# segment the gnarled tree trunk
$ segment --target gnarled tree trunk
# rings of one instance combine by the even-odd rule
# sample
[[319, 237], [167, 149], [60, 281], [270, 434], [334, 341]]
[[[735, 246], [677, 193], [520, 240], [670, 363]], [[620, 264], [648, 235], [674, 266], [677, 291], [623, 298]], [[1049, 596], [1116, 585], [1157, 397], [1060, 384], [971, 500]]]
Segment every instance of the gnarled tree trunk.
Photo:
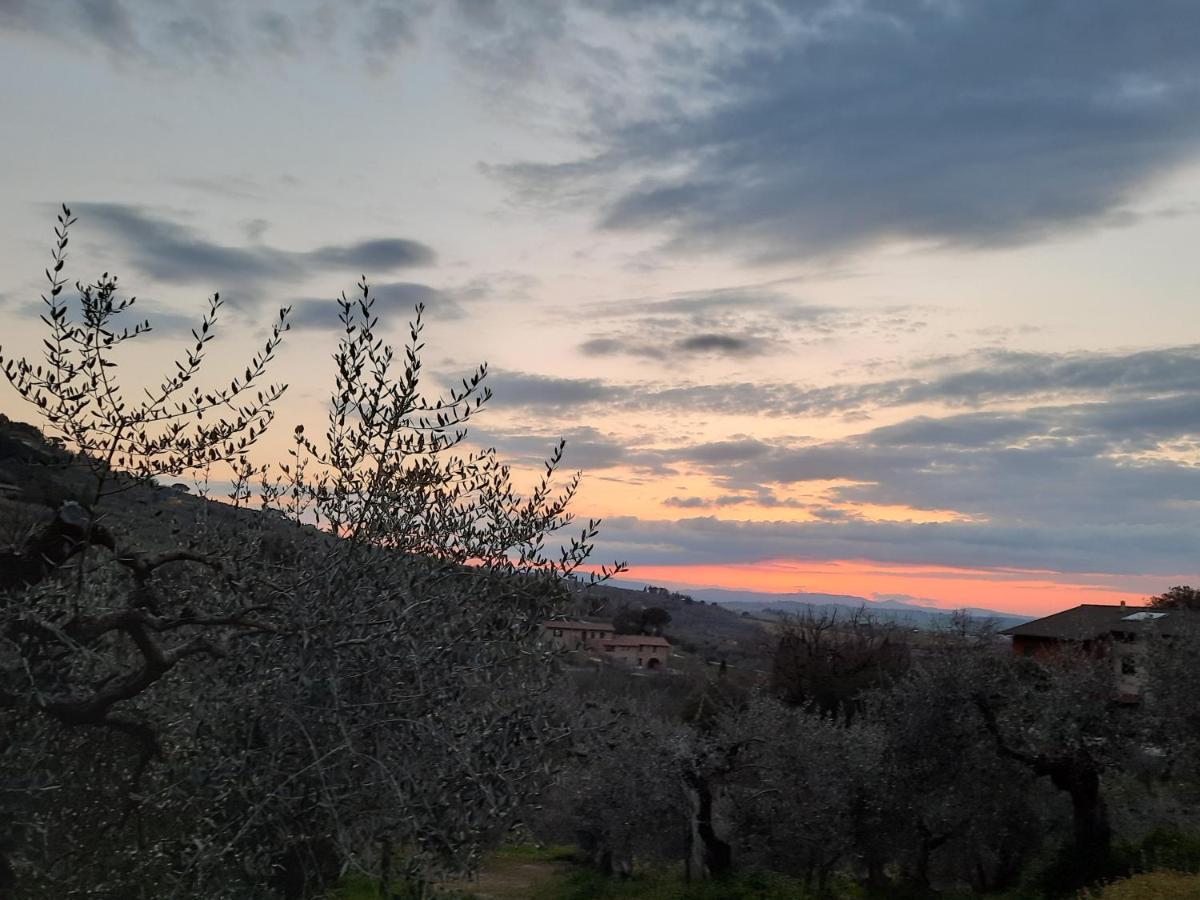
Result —
[[725, 800], [723, 788], [706, 775], [692, 770], [684, 773], [685, 790], [692, 804], [692, 812], [687, 865], [687, 875], [689, 879], [719, 878], [732, 872], [732, 846], [720, 835], [727, 832], [727, 819], [722, 808]]

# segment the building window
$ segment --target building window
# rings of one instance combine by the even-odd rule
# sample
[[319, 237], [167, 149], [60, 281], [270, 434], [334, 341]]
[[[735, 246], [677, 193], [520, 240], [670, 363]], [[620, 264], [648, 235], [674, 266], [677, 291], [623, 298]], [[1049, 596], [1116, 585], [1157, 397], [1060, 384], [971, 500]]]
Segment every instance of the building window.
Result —
[[1138, 671], [1136, 661], [1132, 658], [1127, 656], [1122, 658], [1121, 663], [1121, 674], [1130, 676], [1136, 675]]
[[557, 628], [553, 630], [553, 637], [562, 637], [563, 633], [562, 629]]

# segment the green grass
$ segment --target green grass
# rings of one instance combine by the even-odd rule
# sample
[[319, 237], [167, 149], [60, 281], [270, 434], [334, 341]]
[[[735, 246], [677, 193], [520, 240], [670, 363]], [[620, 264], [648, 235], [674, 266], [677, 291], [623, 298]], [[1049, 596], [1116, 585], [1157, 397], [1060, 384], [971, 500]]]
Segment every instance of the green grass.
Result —
[[[624, 878], [606, 876], [591, 868], [576, 864], [576, 849], [570, 846], [539, 846], [532, 843], [499, 848], [488, 855], [483, 871], [497, 874], [538, 863], [553, 864], [572, 864], [521, 896], [533, 900], [803, 900], [814, 895], [805, 892], [799, 880], [772, 873], [746, 873], [722, 881], [686, 882], [678, 868], [639, 868], [632, 877]], [[369, 878], [358, 876], [348, 879], [329, 896], [329, 900], [382, 900], [377, 884]], [[441, 900], [472, 900], [474, 895], [468, 889], [440, 890], [436, 895]], [[840, 900], [861, 900], [861, 891], [852, 887], [834, 894]]]
[[576, 847], [569, 845], [551, 845], [522, 844], [501, 847], [490, 853], [487, 858], [487, 863], [518, 861], [523, 862], [547, 862], [574, 861], [576, 854]]
[[[813, 895], [806, 892], [799, 880], [773, 873], [747, 873], [719, 881], [688, 882], [675, 870], [654, 869], [639, 871], [629, 878], [607, 877], [593, 870], [578, 867], [571, 870], [563, 876], [532, 894], [530, 900], [802, 900]], [[855, 900], [862, 895], [852, 888], [849, 892], [840, 891], [835, 895], [846, 900]]]

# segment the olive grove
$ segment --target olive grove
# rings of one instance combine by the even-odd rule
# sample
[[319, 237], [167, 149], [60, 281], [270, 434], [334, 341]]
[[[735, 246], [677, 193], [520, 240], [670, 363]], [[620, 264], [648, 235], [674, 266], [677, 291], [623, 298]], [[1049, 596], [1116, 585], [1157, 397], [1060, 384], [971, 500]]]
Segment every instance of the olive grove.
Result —
[[[312, 437], [297, 425], [288, 460], [264, 464], [251, 457], [286, 387], [264, 381], [286, 331], [288, 310], [282, 310], [260, 349], [226, 387], [212, 387], [210, 348], [222, 305], [217, 295], [194, 332], [194, 344], [154, 389], [124, 383], [116, 350], [150, 331], [150, 323], [121, 327], [134, 301], [119, 298], [115, 276], [80, 285], [69, 303], [65, 267], [72, 216], [65, 207], [59, 221], [42, 318], [46, 331], [41, 362], [0, 349], [0, 363], [10, 383], [62, 441], [52, 456], [74, 496], [54, 509], [23, 508], [29, 522], [3, 557], [0, 603], [0, 888], [30, 897], [313, 896], [350, 870], [417, 887], [439, 873], [470, 870], [548, 778], [552, 751], [571, 736], [571, 723], [547, 697], [554, 661], [535, 643], [538, 621], [556, 606], [591, 550], [595, 521], [560, 543], [578, 477], [555, 486], [563, 446], [553, 449], [541, 482], [522, 495], [509, 469], [489, 450], [464, 453], [465, 424], [488, 400], [483, 366], [447, 395], [427, 401], [421, 391], [421, 309], [399, 354], [382, 339], [368, 284], [340, 302], [342, 326], [324, 435]], [[164, 479], [230, 472], [226, 502], [162, 500]]]

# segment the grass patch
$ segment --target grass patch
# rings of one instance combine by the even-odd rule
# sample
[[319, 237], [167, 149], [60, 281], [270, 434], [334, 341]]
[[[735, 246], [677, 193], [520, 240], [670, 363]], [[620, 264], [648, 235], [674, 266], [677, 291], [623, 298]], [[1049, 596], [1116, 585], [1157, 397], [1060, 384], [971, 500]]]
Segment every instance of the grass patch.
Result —
[[1200, 896], [1200, 875], [1186, 873], [1163, 871], [1157, 871], [1134, 876], [1111, 883], [1098, 892], [1082, 892], [1080, 896], [1081, 900], [1194, 900]]
[[485, 866], [495, 863], [512, 862], [567, 862], [574, 861], [576, 857], [576, 847], [569, 845], [551, 845], [521, 844], [502, 847], [488, 854]]
[[[575, 859], [576, 849], [569, 845], [551, 845], [521, 844], [501, 847], [487, 854], [481, 870], [480, 882], [485, 888], [483, 896], [501, 898], [523, 898], [527, 896], [526, 886], [523, 882], [547, 877], [553, 871], [551, 867], [560, 868]], [[361, 875], [345, 877], [334, 891], [327, 895], [326, 900], [385, 900], [375, 879]], [[479, 895], [473, 888], [476, 881], [469, 879], [443, 882], [434, 889], [437, 900], [473, 900]], [[392, 886], [392, 897], [406, 898], [404, 884], [397, 883]]]
[[[687, 882], [677, 870], [651, 869], [637, 872], [630, 878], [609, 877], [590, 869], [574, 867], [552, 882], [544, 884], [530, 896], [530, 900], [802, 900], [814, 896], [806, 891], [799, 880], [775, 873], [746, 873], [719, 881]], [[855, 888], [849, 892], [836, 892], [835, 896], [851, 899], [861, 896]]]

